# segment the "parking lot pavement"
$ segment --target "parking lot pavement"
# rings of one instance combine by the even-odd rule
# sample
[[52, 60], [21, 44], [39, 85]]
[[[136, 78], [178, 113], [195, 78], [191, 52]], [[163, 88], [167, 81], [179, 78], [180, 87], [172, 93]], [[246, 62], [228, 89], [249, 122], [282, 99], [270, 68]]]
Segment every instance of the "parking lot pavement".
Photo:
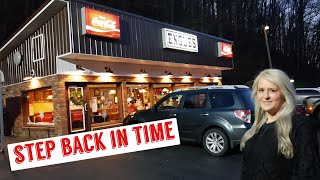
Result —
[[124, 180], [128, 179], [133, 180], [142, 180], [146, 179], [161, 180], [183, 180], [200, 179], [204, 180], [209, 179], [214, 179], [221, 180], [225, 179], [232, 180], [239, 180], [242, 155], [240, 151], [234, 151], [228, 156], [219, 158], [209, 156], [201, 146], [187, 144], [177, 146], [150, 150], [99, 158], [49, 166], [12, 172], [10, 170], [7, 153], [0, 155], [0, 180], [23, 180], [30, 179], [34, 180], [53, 179], [78, 179], [76, 180], [88, 179], [92, 180], [99, 179]]
[[[8, 154], [0, 154], [0, 180], [23, 180], [30, 179], [34, 180], [53, 179], [65, 180], [63, 179], [92, 180], [100, 179], [121, 180], [142, 180], [146, 179], [161, 180], [194, 180], [192, 179], [210, 180], [214, 179], [219, 180], [238, 180], [240, 177], [242, 154], [239, 150], [235, 150], [225, 157], [210, 157], [201, 146], [189, 144], [181, 144], [183, 145], [131, 153], [112, 156], [74, 162], [43, 167], [12, 172], [10, 170], [8, 158]], [[12, 143], [16, 141], [11, 138], [5, 142]], [[320, 130], [318, 134], [320, 141]]]

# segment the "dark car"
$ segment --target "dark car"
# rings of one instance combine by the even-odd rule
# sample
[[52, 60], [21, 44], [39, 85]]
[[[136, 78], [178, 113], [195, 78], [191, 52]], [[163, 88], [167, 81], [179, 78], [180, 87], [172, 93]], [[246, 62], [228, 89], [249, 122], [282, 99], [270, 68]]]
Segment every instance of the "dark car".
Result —
[[320, 95], [316, 96], [310, 96], [306, 98], [303, 100], [304, 114], [307, 116], [311, 116], [315, 117], [320, 120]]
[[305, 108], [307, 108], [307, 106], [304, 106], [304, 100], [309, 97], [312, 96], [319, 96], [320, 94], [320, 89], [319, 87], [317, 88], [296, 88], [296, 96], [295, 100], [296, 106], [296, 113], [299, 114], [304, 114], [309, 112], [305, 112]]
[[181, 90], [177, 90], [167, 95], [155, 104], [150, 110], [138, 111], [134, 114], [128, 115], [124, 120], [124, 125], [128, 125], [133, 124], [171, 118], [177, 118], [180, 138], [183, 141], [191, 141], [203, 144], [204, 147], [209, 154], [216, 156], [221, 156], [226, 154], [229, 149], [239, 145], [241, 138], [244, 134], [252, 125], [254, 107], [251, 100], [251, 91], [247, 86], [237, 85], [227, 86], [209, 86], [191, 87]]

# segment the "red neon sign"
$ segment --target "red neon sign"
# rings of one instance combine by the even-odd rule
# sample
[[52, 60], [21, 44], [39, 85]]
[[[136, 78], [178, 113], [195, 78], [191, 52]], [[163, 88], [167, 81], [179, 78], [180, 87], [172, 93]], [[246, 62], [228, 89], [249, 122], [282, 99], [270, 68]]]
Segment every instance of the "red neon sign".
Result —
[[114, 15], [95, 10], [88, 8], [84, 7], [81, 9], [82, 19], [82, 34], [88, 34], [92, 35], [99, 36], [116, 39], [120, 39], [120, 20], [119, 16]]
[[232, 44], [222, 42], [218, 42], [218, 57], [234, 58], [233, 57]]

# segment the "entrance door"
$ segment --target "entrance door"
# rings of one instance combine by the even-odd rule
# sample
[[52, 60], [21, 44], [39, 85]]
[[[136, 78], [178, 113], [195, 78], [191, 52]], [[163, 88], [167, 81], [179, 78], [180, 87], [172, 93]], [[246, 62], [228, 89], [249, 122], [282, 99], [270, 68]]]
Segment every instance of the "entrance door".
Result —
[[86, 99], [84, 91], [85, 91], [85, 87], [77, 86], [69, 86], [68, 89], [69, 109], [69, 119], [70, 131], [71, 133], [84, 131], [88, 130], [86, 122], [86, 110], [87, 112], [86, 105]]

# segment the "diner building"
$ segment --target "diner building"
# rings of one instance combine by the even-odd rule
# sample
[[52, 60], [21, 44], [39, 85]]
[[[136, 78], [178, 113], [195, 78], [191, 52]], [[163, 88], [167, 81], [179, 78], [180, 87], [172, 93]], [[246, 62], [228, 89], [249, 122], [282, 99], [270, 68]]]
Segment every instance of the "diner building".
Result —
[[232, 41], [168, 24], [115, 9], [80, 0], [49, 0], [14, 33], [8, 39], [0, 49], [0, 67], [6, 77], [3, 90], [5, 107], [11, 118], [4, 120], [12, 122], [12, 133], [17, 136], [35, 139], [56, 136], [117, 126], [122, 126], [122, 120], [128, 115], [128, 108], [133, 102], [138, 110], [147, 109], [151, 107], [161, 98], [174, 90], [190, 86], [215, 85], [221, 85], [223, 78], [220, 71], [233, 69]]

